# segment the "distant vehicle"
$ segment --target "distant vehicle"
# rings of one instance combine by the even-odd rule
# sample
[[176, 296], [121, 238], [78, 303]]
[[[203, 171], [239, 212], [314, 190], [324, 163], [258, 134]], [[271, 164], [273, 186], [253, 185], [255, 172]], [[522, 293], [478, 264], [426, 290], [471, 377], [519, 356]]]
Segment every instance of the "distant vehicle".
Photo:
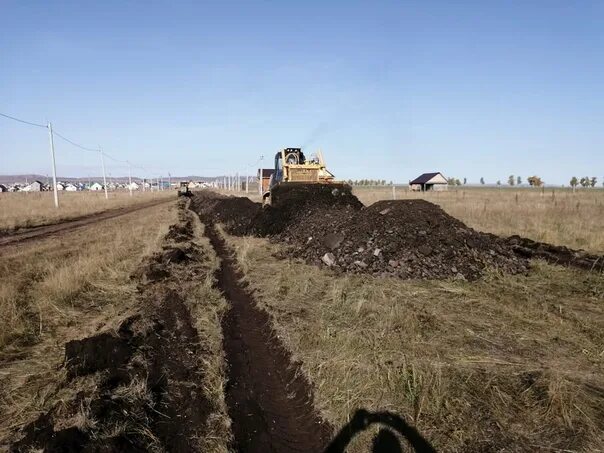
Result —
[[178, 188], [178, 196], [191, 196], [191, 192], [189, 188], [189, 183], [185, 181], [181, 181]]

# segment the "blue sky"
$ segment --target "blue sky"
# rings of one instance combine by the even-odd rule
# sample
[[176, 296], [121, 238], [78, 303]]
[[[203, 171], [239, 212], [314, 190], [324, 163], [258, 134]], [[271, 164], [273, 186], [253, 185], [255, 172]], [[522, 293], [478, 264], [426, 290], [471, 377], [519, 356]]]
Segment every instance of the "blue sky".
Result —
[[[467, 177], [469, 182], [505, 180], [509, 174], [538, 174], [548, 183], [567, 183], [571, 175], [604, 176], [604, 1], [423, 1], [357, 2], [352, 1], [210, 2], [38, 2], [0, 1], [0, 112], [35, 122], [50, 120], [60, 133], [87, 146], [102, 146], [108, 153], [143, 165], [154, 173], [215, 175], [246, 170], [264, 154], [266, 165], [280, 146], [306, 146], [309, 151], [322, 147], [330, 169], [341, 179], [375, 178], [404, 182], [424, 171], [442, 171], [446, 176]], [[0, 118], [0, 174], [50, 172], [47, 132]], [[98, 157], [57, 140], [57, 167], [60, 175], [100, 175]], [[114, 175], [127, 173], [123, 168], [111, 167]]]

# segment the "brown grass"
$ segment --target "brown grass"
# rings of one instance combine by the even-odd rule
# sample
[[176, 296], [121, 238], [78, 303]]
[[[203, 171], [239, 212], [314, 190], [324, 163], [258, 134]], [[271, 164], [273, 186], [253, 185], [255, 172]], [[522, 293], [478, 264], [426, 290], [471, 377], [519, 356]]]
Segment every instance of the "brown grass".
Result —
[[[143, 256], [152, 253], [176, 216], [174, 204], [164, 204], [74, 231], [60, 237], [41, 240], [23, 245], [4, 247], [0, 250], [0, 274], [2, 278], [0, 286], [0, 412], [3, 416], [0, 420], [0, 447], [12, 429], [21, 426], [54, 403], [61, 400], [69, 390], [56, 386], [64, 380], [64, 369], [60, 367], [63, 357], [63, 346], [66, 341], [76, 338], [81, 338], [107, 326], [112, 327], [114, 322], [124, 316], [134, 302], [136, 294], [136, 282], [129, 278], [134, 269], [139, 265]], [[95, 385], [93, 377], [77, 383], [82, 388]]]
[[[317, 405], [326, 418], [336, 426], [344, 424], [355, 408], [395, 411], [412, 423], [441, 451], [598, 451], [604, 443], [604, 312], [604, 276], [534, 262], [535, 270], [528, 276], [505, 276], [492, 273], [479, 282], [441, 281], [406, 281], [358, 276], [337, 276], [323, 269], [298, 262], [278, 260], [271, 256], [276, 247], [263, 239], [230, 237], [247, 280], [256, 291], [256, 298], [270, 313], [280, 337], [292, 351], [315, 386]], [[367, 435], [353, 445], [353, 451], [364, 451], [368, 440]]]
[[59, 197], [60, 205], [58, 209], [54, 207], [53, 196], [52, 192], [29, 193], [25, 192], [9, 193], [0, 193], [0, 230], [43, 225], [91, 214], [115, 208], [130, 206], [155, 199], [175, 197], [175, 192], [169, 190], [157, 192], [133, 192], [133, 196], [129, 197], [129, 192], [109, 192], [109, 199], [105, 199], [104, 192], [60, 192]]
[[[601, 230], [604, 223], [604, 189], [587, 189], [577, 190], [575, 194], [569, 189], [536, 189], [526, 188], [518, 189], [504, 188], [500, 189], [488, 188], [455, 188], [445, 192], [410, 192], [406, 188], [396, 187], [396, 199], [407, 199], [422, 198], [437, 204], [450, 214], [478, 230], [505, 236], [518, 234], [538, 241], [584, 249], [597, 253], [604, 253], [604, 235]], [[392, 187], [354, 187], [353, 193], [367, 206], [381, 199], [392, 199]]]

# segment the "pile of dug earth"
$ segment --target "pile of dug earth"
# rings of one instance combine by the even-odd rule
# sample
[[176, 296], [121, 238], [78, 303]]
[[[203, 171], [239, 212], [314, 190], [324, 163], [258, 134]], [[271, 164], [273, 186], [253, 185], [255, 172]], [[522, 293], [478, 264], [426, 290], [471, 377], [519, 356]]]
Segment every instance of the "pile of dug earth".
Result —
[[477, 232], [444, 212], [440, 207], [424, 200], [381, 201], [367, 207], [351, 194], [323, 189], [309, 194], [295, 192], [280, 194], [278, 205], [264, 208], [244, 198], [222, 197], [215, 194], [198, 195], [191, 205], [204, 217], [224, 224], [228, 232], [235, 235], [248, 234], [271, 238], [273, 241], [286, 244], [284, 255], [346, 272], [398, 277], [405, 279], [439, 279], [452, 278], [474, 280], [480, 277], [488, 267], [512, 274], [527, 273], [529, 260], [513, 252], [513, 248], [506, 240], [493, 235]]
[[481, 276], [486, 268], [495, 268], [507, 273], [525, 273], [528, 268], [527, 260], [516, 255], [503, 240], [492, 235], [477, 232], [444, 212], [440, 207], [423, 200], [401, 200], [397, 201], [380, 201], [366, 208], [352, 209], [348, 206], [333, 206], [327, 210], [319, 209], [304, 213], [274, 237], [289, 244], [288, 255], [352, 273], [367, 273], [380, 276], [393, 276], [406, 279], [413, 278], [435, 279], [450, 278], [474, 280]]

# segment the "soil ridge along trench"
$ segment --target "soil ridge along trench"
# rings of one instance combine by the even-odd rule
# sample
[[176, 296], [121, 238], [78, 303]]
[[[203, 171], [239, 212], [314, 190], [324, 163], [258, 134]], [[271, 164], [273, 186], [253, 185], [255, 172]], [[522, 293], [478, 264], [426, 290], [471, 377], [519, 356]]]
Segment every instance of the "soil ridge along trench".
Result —
[[242, 276], [225, 241], [212, 223], [206, 223], [206, 234], [222, 263], [216, 273], [217, 286], [231, 306], [222, 322], [224, 351], [226, 355], [228, 384], [225, 390], [227, 407], [231, 418], [235, 445], [231, 446], [235, 451], [248, 452], [313, 452], [322, 451], [328, 443], [333, 429], [314, 410], [312, 388], [296, 364], [292, 362], [290, 354], [280, 342], [271, 327], [268, 313], [257, 307], [251, 294], [241, 282]]

